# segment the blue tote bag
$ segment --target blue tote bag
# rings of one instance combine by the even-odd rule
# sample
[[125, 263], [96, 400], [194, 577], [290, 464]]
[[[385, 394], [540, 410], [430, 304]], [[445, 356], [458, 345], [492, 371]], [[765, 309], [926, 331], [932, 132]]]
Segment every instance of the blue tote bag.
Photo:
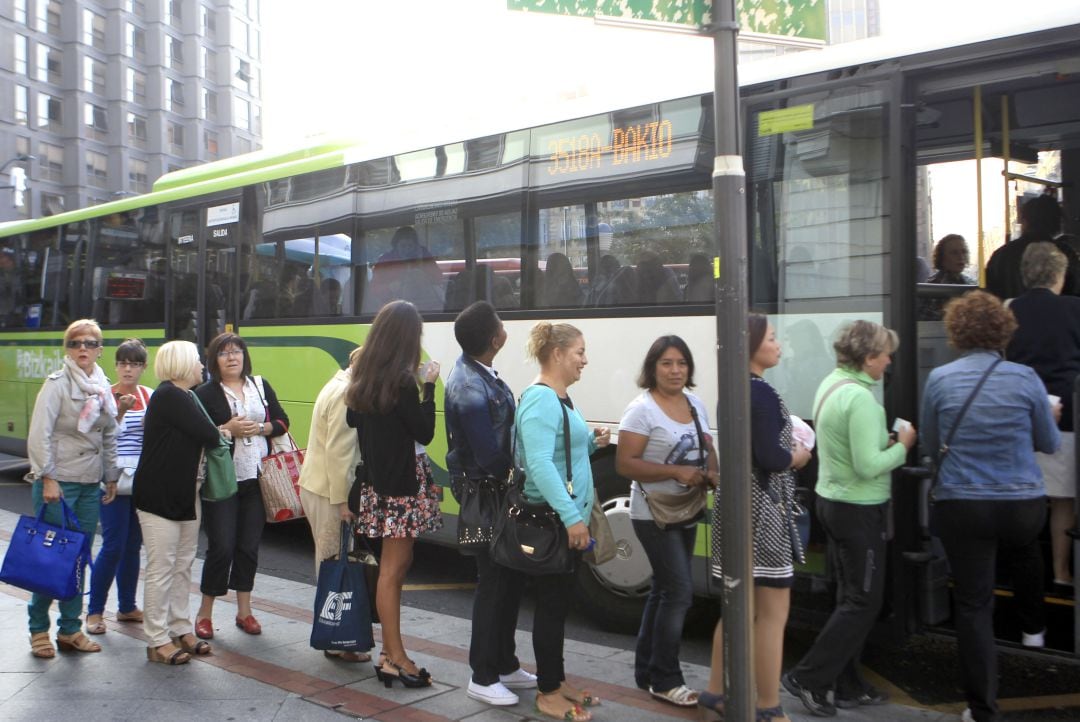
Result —
[[314, 616], [310, 644], [313, 649], [366, 652], [374, 647], [371, 611], [364, 571], [365, 564], [349, 559], [348, 553], [351, 530], [349, 524], [342, 522], [341, 527], [341, 541], [340, 552], [337, 559], [328, 559], [321, 562], [314, 608]]
[[0, 580], [11, 585], [58, 600], [65, 601], [81, 593], [84, 570], [90, 561], [90, 537], [82, 532], [74, 512], [66, 502], [61, 498], [64, 520], [63, 526], [55, 526], [43, 520], [48, 504], [43, 504], [37, 517], [21, 516], [13, 533], [0, 573]]

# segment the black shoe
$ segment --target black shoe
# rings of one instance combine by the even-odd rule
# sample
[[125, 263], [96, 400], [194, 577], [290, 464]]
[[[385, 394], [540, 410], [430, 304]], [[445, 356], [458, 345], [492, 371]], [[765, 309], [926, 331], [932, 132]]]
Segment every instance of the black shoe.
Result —
[[886, 704], [889, 699], [888, 694], [873, 687], [869, 687], [859, 695], [852, 697], [842, 697], [836, 694], [835, 701], [835, 707], [843, 709], [849, 709], [861, 706], [874, 706]]
[[806, 708], [813, 716], [824, 717], [832, 717], [837, 715], [837, 707], [829, 701], [826, 693], [813, 691], [804, 687], [789, 673], [784, 673], [781, 678], [781, 682], [786, 690], [801, 701]]

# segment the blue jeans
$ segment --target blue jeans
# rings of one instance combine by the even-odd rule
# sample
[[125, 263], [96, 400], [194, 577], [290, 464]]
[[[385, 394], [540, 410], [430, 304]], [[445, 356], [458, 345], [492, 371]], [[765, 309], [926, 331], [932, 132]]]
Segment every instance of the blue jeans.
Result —
[[652, 587], [646, 601], [635, 652], [635, 681], [640, 688], [652, 687], [656, 692], [664, 692], [684, 684], [684, 680], [679, 661], [679, 649], [686, 614], [692, 603], [693, 592], [691, 564], [696, 534], [696, 523], [686, 527], [660, 529], [653, 520], [632, 520], [633, 529], [643, 547], [653, 569]]
[[102, 531], [102, 544], [93, 563], [87, 615], [102, 614], [114, 579], [117, 583], [118, 610], [123, 613], [132, 612], [136, 607], [136, 592], [139, 575], [142, 535], [134, 504], [130, 495], [117, 495], [111, 503], [100, 505], [100, 519]]
[[[59, 485], [64, 499], [73, 510], [83, 532], [89, 535], [92, 544], [99, 517], [99, 485], [95, 483], [89, 484], [59, 481]], [[70, 635], [80, 631], [82, 627], [81, 615], [83, 606], [82, 589], [80, 584], [80, 593], [68, 600], [58, 602], [59, 613], [58, 630], [60, 634]], [[49, 610], [54, 599], [34, 592], [28, 607], [30, 633], [47, 632], [50, 627]], [[49, 504], [44, 517], [45, 522], [60, 526], [64, 523], [61, 503]], [[39, 512], [44, 503], [43, 496], [43, 482], [39, 479], [32, 484], [32, 500], [35, 513]]]

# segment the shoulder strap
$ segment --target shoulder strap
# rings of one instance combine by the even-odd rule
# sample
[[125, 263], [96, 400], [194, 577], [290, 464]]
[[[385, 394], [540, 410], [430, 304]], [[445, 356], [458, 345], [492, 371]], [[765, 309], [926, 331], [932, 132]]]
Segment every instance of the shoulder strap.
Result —
[[953, 425], [950, 429], [939, 451], [939, 467], [942, 460], [948, 452], [949, 445], [960, 423], [966, 414], [972, 403], [991, 373], [1004, 359], [1000, 356], [986, 369], [962, 407]]
[[[569, 416], [566, 406], [560, 398], [556, 395], [562, 411], [563, 421], [565, 463], [567, 475], [566, 488], [569, 495], [573, 498], [572, 468], [571, 464], [570, 441]], [[515, 439], [514, 438], [513, 447], [516, 453], [517, 422], [513, 427]], [[543, 386], [551, 389], [547, 384], [537, 383], [533, 385]]]
[[820, 413], [826, 401], [836, 389], [842, 386], [857, 383], [851, 379], [841, 379], [841, 380], [832, 385], [824, 394], [818, 404], [813, 418], [816, 426], [819, 420]]
[[261, 375], [255, 375], [251, 377], [255, 383], [255, 386], [265, 410], [269, 406], [266, 400], [264, 383]]
[[701, 424], [695, 407], [689, 396], [685, 396], [687, 401], [696, 431], [698, 439], [699, 456], [698, 465], [701, 470], [705, 471], [707, 467], [706, 456], [705, 439]]

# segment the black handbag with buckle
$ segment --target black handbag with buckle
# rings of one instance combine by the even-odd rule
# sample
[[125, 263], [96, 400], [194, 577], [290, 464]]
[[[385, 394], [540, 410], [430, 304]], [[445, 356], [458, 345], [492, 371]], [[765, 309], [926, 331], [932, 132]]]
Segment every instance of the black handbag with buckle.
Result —
[[491, 543], [495, 526], [507, 487], [507, 482], [492, 478], [471, 479], [460, 477], [452, 482], [452, 489], [459, 502], [457, 537], [459, 546], [462, 550], [474, 550], [488, 548]]

